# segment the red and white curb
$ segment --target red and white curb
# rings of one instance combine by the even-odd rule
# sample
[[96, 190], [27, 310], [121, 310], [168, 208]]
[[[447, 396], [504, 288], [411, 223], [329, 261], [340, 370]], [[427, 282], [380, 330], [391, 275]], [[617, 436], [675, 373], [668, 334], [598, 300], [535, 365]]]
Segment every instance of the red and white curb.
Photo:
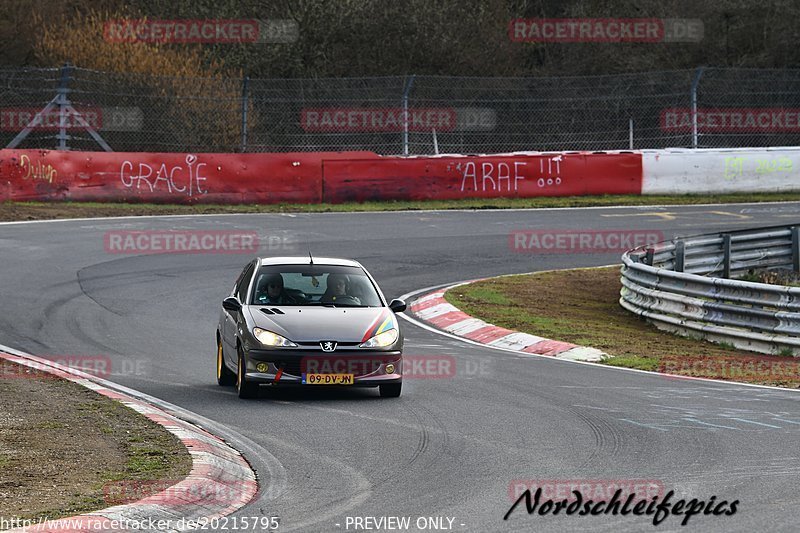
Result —
[[9, 530], [15, 532], [78, 532], [119, 531], [122, 523], [162, 522], [171, 526], [158, 531], [179, 531], [193, 528], [198, 521], [206, 522], [226, 516], [238, 510], [252, 500], [258, 492], [258, 485], [254, 471], [240, 453], [216, 436], [171, 414], [166, 410], [116, 389], [115, 384], [83, 372], [35, 356], [0, 352], [0, 358], [74, 382], [123, 404], [162, 426], [181, 440], [191, 455], [192, 469], [186, 478], [162, 491], [135, 502], [111, 507], [77, 516], [53, 520], [40, 524]]
[[481, 280], [474, 280], [469, 282], [460, 283], [428, 293], [414, 300], [409, 306], [409, 311], [419, 320], [446, 332], [478, 343], [500, 348], [532, 354], [551, 356], [561, 359], [590, 362], [599, 362], [612, 356], [597, 349], [549, 339], [496, 326], [466, 314], [445, 300], [444, 295], [447, 291], [459, 286]]

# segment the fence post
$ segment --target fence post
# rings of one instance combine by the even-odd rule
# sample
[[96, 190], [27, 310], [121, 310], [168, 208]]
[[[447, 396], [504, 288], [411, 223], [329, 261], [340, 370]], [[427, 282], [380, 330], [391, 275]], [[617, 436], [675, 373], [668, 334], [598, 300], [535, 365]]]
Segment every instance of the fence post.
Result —
[[406, 83], [403, 94], [402, 100], [403, 122], [403, 155], [407, 157], [408, 153], [408, 97], [413, 85], [415, 79], [415, 75], [411, 75], [411, 76]]
[[631, 118], [629, 118], [629, 149], [632, 150], [634, 149], [634, 120], [631, 116]]
[[698, 138], [697, 115], [697, 92], [701, 77], [702, 77], [705, 67], [701, 66], [696, 69], [694, 78], [691, 86], [692, 132], [692, 148], [695, 149], [698, 147]]
[[68, 97], [69, 89], [69, 84], [72, 73], [72, 65], [65, 63], [61, 70], [59, 86], [57, 90], [57, 103], [59, 110], [59, 132], [57, 136], [58, 142], [57, 150], [64, 151], [68, 151], [69, 149], [67, 142], [68, 137], [67, 132], [67, 117], [69, 101]]
[[242, 113], [241, 138], [241, 152], [244, 153], [247, 149], [247, 119], [248, 107], [249, 85], [249, 76], [245, 76], [242, 85], [242, 101], [241, 99]]
[[731, 234], [722, 234], [723, 242], [723, 278], [728, 279], [730, 278], [731, 264]]
[[633, 117], [632, 117], [628, 119], [628, 150], [633, 150]]
[[674, 272], [684, 272], [685, 258], [685, 245], [684, 241], [680, 240], [676, 242], [674, 261]]
[[792, 260], [792, 267], [795, 272], [800, 272], [800, 227], [794, 225], [791, 229], [791, 238]]

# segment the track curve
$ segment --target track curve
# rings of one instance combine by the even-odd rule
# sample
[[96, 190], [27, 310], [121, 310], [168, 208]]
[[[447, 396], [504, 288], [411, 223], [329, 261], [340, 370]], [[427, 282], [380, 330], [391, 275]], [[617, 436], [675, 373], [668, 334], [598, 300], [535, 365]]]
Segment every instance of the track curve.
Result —
[[[373, 273], [389, 298], [420, 288], [472, 278], [556, 268], [600, 265], [618, 261], [618, 254], [530, 255], [511, 252], [508, 235], [514, 229], [657, 229], [670, 236], [781, 223], [800, 216], [800, 204], [493, 211], [163, 217], [0, 224], [0, 248], [3, 260], [0, 294], [7, 313], [0, 315], [0, 343], [47, 358], [68, 354], [105, 355], [112, 361], [110, 380], [173, 403], [227, 428], [228, 435], [240, 436], [259, 473], [263, 493], [238, 515], [281, 515], [281, 531], [346, 531], [347, 516], [454, 516], [454, 531], [514, 531], [542, 527], [559, 530], [641, 530], [652, 525], [648, 517], [579, 517], [526, 515], [521, 509], [502, 521], [511, 503], [508, 486], [514, 480], [656, 480], [686, 498], [740, 500], [739, 512], [733, 517], [695, 516], [689, 525], [706, 530], [794, 530], [800, 453], [800, 394], [719, 383], [672, 380], [657, 376], [512, 354], [460, 342], [404, 322], [407, 354], [455, 357], [457, 372], [445, 378], [406, 380], [402, 398], [384, 401], [372, 390], [265, 390], [258, 401], [244, 402], [213, 382], [214, 332], [219, 305], [247, 258], [240, 255], [117, 255], [104, 251], [103, 235], [116, 230], [246, 230], [284, 238], [281, 248], [261, 250], [264, 255], [304, 254], [309, 246], [315, 254], [357, 258]], [[679, 529], [679, 519], [671, 516], [659, 529]], [[267, 451], [275, 460], [258, 462], [259, 450]]]

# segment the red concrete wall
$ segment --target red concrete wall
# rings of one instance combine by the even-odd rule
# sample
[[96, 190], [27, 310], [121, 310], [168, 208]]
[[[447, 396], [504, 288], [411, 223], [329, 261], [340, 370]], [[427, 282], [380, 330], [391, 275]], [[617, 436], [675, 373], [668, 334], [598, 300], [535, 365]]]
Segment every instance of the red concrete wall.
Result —
[[34, 150], [0, 150], [0, 199], [34, 200], [119, 201], [165, 203], [319, 203], [322, 199], [322, 159], [335, 160], [342, 157], [364, 159], [379, 157], [370, 152], [235, 154], [127, 153], [42, 151]]
[[34, 150], [0, 150], [0, 200], [55, 200], [175, 203], [308, 203], [377, 200], [409, 200], [621, 194], [640, 194], [642, 183], [642, 156], [638, 153], [568, 153], [422, 157], [382, 157], [370, 152], [324, 152], [302, 153], [223, 154], [66, 152]]
[[436, 199], [559, 196], [610, 194], [640, 194], [642, 179], [642, 155], [634, 153], [556, 153], [552, 154], [520, 155], [455, 156], [410, 158], [344, 159], [324, 162], [323, 200], [327, 202], [359, 201], [385, 199], [425, 200]]

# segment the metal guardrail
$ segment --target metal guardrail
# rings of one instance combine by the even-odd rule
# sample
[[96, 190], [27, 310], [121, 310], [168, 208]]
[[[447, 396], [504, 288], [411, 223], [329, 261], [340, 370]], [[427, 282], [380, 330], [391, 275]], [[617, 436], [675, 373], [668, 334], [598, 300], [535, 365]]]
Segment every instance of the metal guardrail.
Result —
[[630, 250], [623, 255], [620, 304], [626, 309], [654, 323], [658, 328], [688, 336], [698, 337], [715, 342], [730, 344], [737, 348], [779, 355], [800, 355], [800, 287], [778, 286], [732, 279], [755, 269], [785, 268], [800, 272], [800, 226], [782, 226], [680, 238]]

